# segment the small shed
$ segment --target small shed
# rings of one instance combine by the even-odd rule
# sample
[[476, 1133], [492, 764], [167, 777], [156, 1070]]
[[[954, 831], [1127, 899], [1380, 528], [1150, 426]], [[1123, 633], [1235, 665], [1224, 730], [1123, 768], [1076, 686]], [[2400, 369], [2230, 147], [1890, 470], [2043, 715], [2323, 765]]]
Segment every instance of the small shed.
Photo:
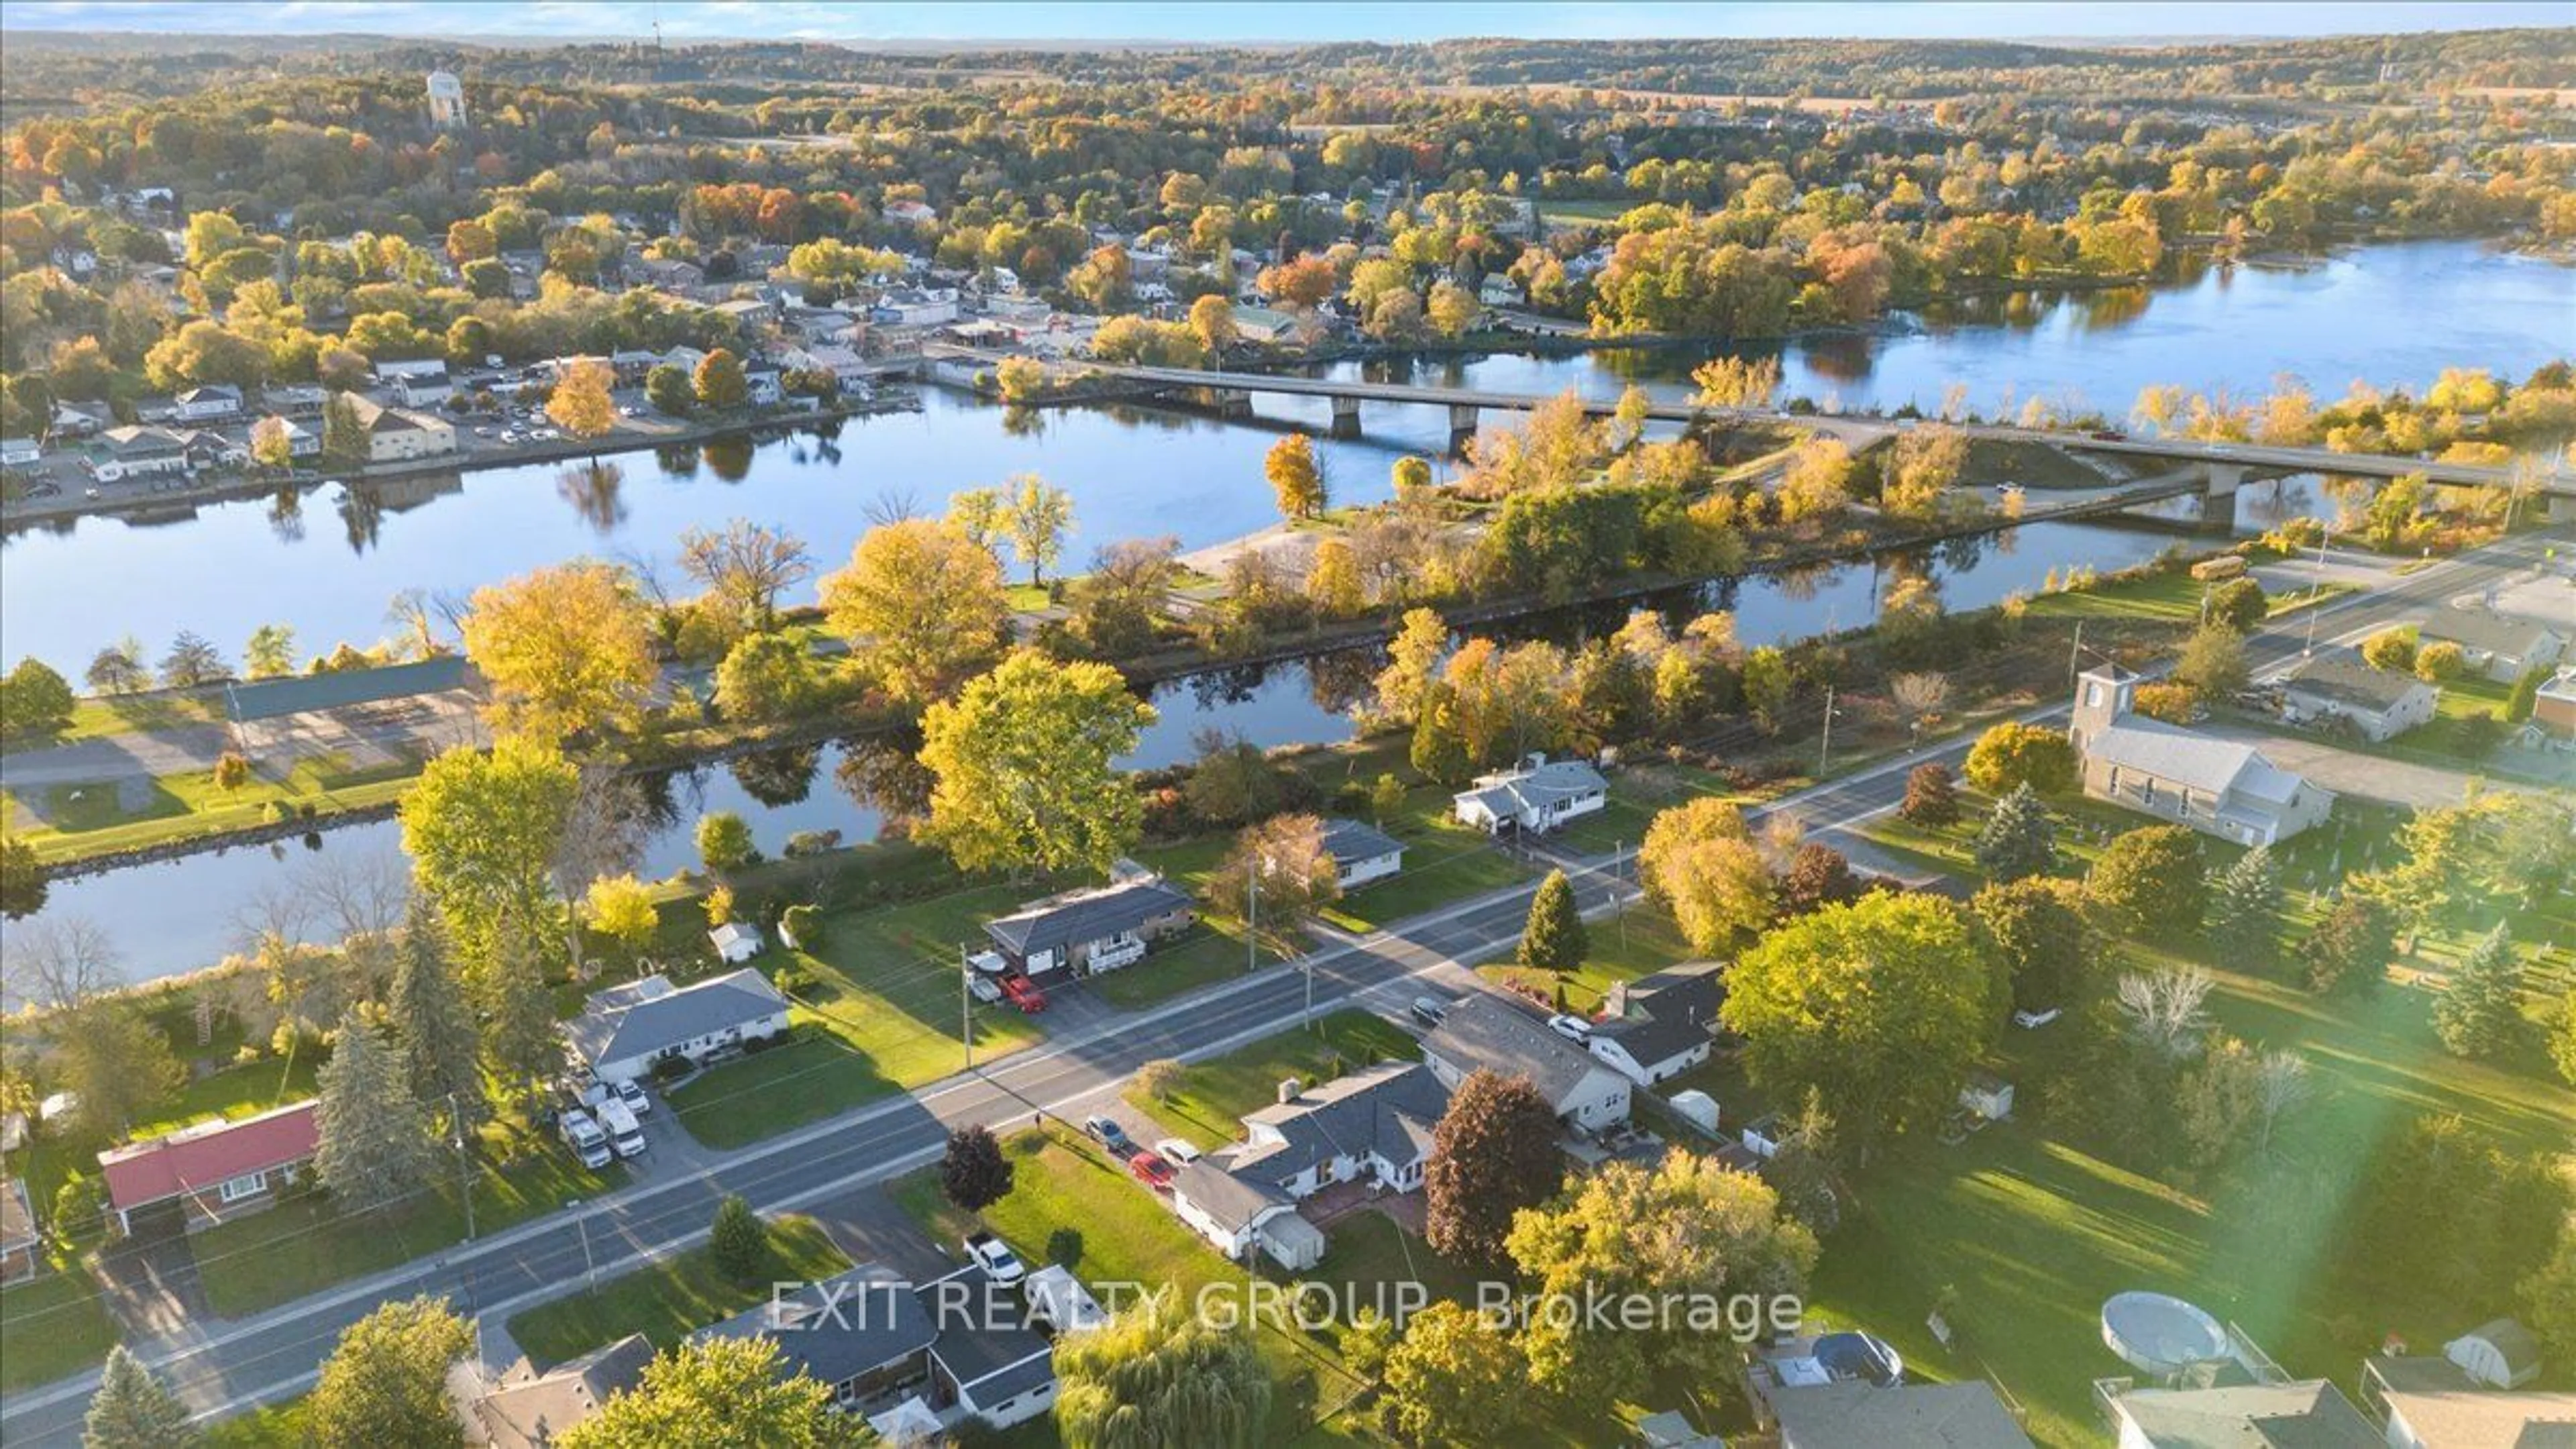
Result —
[[1703, 1131], [1714, 1135], [1718, 1132], [1720, 1117], [1719, 1104], [1706, 1092], [1694, 1088], [1673, 1094], [1669, 1100], [1675, 1113]]
[[2501, 1389], [2521, 1388], [2539, 1374], [2542, 1365], [2538, 1341], [2530, 1330], [2512, 1318], [2500, 1318], [2487, 1322], [2445, 1345], [2445, 1357], [2478, 1383]]
[[2002, 1121], [2011, 1115], [2014, 1097], [2013, 1085], [1992, 1073], [1981, 1072], [1972, 1073], [1958, 1100], [1961, 1107], [1988, 1121]]
[[709, 931], [709, 939], [720, 959], [728, 965], [740, 965], [759, 955], [765, 948], [765, 941], [757, 926], [741, 922], [728, 922]]

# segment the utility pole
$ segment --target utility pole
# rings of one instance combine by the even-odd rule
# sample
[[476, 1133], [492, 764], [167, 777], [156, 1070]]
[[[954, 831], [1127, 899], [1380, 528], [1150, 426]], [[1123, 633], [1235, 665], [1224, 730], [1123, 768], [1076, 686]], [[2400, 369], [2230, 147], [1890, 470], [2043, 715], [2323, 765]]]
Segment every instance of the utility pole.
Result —
[[973, 969], [969, 947], [961, 941], [961, 973], [960, 978], [961, 1000], [961, 1039], [964, 1049], [965, 1065], [968, 1070], [973, 1069], [972, 1040], [972, 1006], [971, 983]]
[[458, 1156], [460, 1177], [460, 1194], [464, 1208], [466, 1241], [472, 1242], [476, 1236], [473, 1193], [474, 1183], [465, 1121], [461, 1112], [460, 1094], [452, 1091], [447, 1098], [450, 1111], [451, 1138]]
[[1258, 970], [1258, 857], [1246, 859], [1247, 887], [1247, 975]]
[[2078, 617], [2074, 627], [2073, 644], [2070, 655], [2070, 670], [2069, 679], [2070, 685], [2081, 673], [2081, 657], [2082, 647], [2081, 640], [2083, 620]]
[[1825, 775], [1828, 765], [1830, 749], [1831, 727], [1834, 715], [1834, 686], [1829, 683], [1826, 689], [1824, 708], [1822, 741], [1820, 747], [1818, 774], [1820, 779]]
[[567, 1210], [576, 1214], [576, 1223], [584, 1255], [586, 1291], [595, 1292], [596, 1286], [595, 1264], [587, 1232], [588, 1211], [584, 1203], [579, 1200], [570, 1200], [565, 1205]]

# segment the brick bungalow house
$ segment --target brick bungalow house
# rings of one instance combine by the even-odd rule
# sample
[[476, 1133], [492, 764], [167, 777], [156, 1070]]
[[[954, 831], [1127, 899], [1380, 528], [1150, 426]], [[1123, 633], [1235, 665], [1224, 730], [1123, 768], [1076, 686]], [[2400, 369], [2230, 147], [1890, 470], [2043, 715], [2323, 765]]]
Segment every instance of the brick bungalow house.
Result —
[[202, 1123], [156, 1138], [101, 1152], [99, 1158], [112, 1210], [122, 1234], [156, 1230], [192, 1229], [273, 1204], [290, 1171], [312, 1160], [318, 1148], [318, 1102], [307, 1100], [243, 1119]]

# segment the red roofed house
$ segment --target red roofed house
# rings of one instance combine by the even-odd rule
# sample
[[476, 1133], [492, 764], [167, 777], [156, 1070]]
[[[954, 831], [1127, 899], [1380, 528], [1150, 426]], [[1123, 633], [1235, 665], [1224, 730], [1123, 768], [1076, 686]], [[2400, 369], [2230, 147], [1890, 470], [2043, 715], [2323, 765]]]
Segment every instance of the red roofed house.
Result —
[[134, 1234], [138, 1216], [149, 1226], [155, 1219], [176, 1218], [167, 1225], [190, 1229], [272, 1203], [287, 1170], [312, 1159], [318, 1147], [318, 1102], [304, 1101], [247, 1118], [199, 1124], [158, 1138], [99, 1153], [111, 1206], [123, 1233]]

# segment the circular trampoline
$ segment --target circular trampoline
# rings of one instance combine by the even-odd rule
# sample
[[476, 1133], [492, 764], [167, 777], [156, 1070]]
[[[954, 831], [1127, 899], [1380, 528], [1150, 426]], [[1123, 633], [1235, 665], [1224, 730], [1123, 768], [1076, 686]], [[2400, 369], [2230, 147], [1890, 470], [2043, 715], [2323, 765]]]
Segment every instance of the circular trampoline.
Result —
[[2193, 1304], [2165, 1294], [2138, 1291], [2120, 1293], [2107, 1300], [2101, 1311], [2102, 1338], [2109, 1349], [2134, 1368], [2160, 1378], [2171, 1378], [2196, 1365], [2228, 1357], [2227, 1333], [2215, 1319]]

